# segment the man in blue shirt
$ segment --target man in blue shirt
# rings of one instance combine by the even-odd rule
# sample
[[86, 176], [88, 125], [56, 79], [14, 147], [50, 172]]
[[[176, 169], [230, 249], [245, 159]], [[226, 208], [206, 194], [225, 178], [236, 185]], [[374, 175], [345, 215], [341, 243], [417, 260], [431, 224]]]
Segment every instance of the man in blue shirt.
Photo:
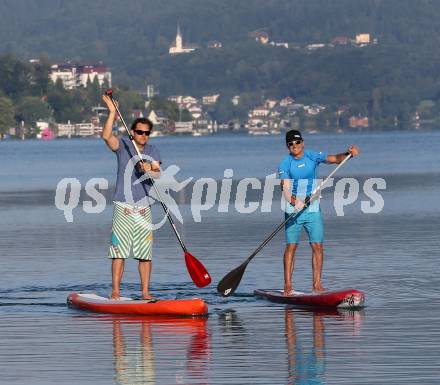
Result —
[[[305, 207], [305, 198], [310, 195], [316, 186], [317, 169], [320, 163], [339, 164], [350, 154], [355, 157], [360, 153], [357, 146], [351, 146], [346, 153], [328, 155], [322, 152], [309, 151], [304, 149], [304, 141], [300, 132], [296, 130], [286, 132], [286, 143], [289, 153], [279, 165], [278, 171], [284, 198], [288, 202], [285, 213], [286, 218], [294, 211], [299, 211]], [[299, 241], [302, 227], [306, 230], [312, 250], [313, 292], [322, 292], [326, 290], [321, 283], [321, 277], [323, 261], [323, 242], [324, 236], [322, 219], [318, 200], [316, 200], [295, 219], [288, 222], [285, 227], [286, 245], [284, 256], [284, 296], [293, 294], [292, 278], [294, 267], [294, 257]]]
[[148, 173], [152, 178], [160, 178], [160, 154], [156, 147], [147, 143], [153, 127], [152, 122], [145, 118], [139, 118], [134, 121], [131, 127], [131, 134], [137, 148], [145, 161], [144, 163], [140, 163], [132, 144], [128, 137], [118, 137], [112, 134], [112, 128], [117, 112], [109, 96], [104, 95], [103, 99], [109, 110], [108, 118], [103, 128], [102, 137], [109, 148], [116, 154], [118, 166], [117, 173], [116, 189], [113, 197], [114, 205], [111, 240], [109, 256], [112, 260], [112, 288], [111, 299], [116, 300], [120, 299], [120, 284], [124, 270], [125, 260], [131, 255], [139, 261], [139, 271], [142, 289], [142, 299], [147, 300], [154, 300], [149, 291], [151, 269], [152, 247], [153, 241], [151, 212], [148, 202], [144, 203], [152, 185], [149, 179], [135, 185], [135, 183], [144, 173]]

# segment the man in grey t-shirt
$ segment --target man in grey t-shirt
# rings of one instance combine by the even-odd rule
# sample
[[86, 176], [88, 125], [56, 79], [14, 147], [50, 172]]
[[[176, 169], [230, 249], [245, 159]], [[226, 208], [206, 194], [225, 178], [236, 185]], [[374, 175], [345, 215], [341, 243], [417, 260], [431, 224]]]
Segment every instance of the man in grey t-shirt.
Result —
[[145, 173], [156, 179], [160, 177], [160, 165], [161, 161], [159, 152], [157, 148], [147, 143], [153, 126], [150, 120], [143, 118], [136, 119], [131, 126], [131, 134], [138, 149], [145, 161], [140, 164], [133, 145], [129, 139], [125, 137], [117, 138], [112, 132], [112, 127], [117, 113], [112, 101], [108, 96], [104, 94], [103, 99], [109, 110], [109, 116], [103, 128], [102, 137], [106, 144], [117, 156], [118, 166], [116, 187], [114, 195], [114, 206], [111, 242], [109, 256], [112, 260], [112, 288], [111, 299], [116, 300], [120, 298], [120, 284], [124, 270], [125, 260], [132, 254], [139, 262], [139, 271], [142, 289], [142, 298], [146, 300], [153, 300], [149, 292], [149, 285], [151, 273], [151, 261], [153, 240], [151, 214], [149, 205], [143, 202], [148, 195], [152, 184], [148, 179], [140, 183], [133, 183]]

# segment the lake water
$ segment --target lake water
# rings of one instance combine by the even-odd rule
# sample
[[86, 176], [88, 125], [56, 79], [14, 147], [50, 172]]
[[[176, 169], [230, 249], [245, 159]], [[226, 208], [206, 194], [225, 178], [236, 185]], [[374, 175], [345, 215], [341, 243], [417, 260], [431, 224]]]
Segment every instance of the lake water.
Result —
[[[113, 186], [116, 163], [114, 157], [100, 140], [4, 141], [0, 145], [0, 384], [73, 384], [440, 384], [440, 297], [439, 293], [440, 225], [440, 132], [391, 133], [328, 135], [310, 135], [306, 137], [306, 148], [342, 153], [353, 142], [360, 146], [362, 155], [342, 167], [337, 177], [358, 178], [361, 190], [359, 199], [344, 208], [344, 216], [337, 216], [332, 188], [323, 195], [322, 206], [326, 233], [323, 283], [330, 289], [353, 287], [366, 292], [366, 309], [355, 312], [312, 312], [270, 303], [252, 296], [255, 288], [281, 288], [284, 235], [280, 234], [251, 262], [235, 295], [228, 298], [218, 297], [215, 287], [224, 274], [240, 264], [283, 219], [277, 194], [271, 212], [239, 213], [232, 200], [227, 212], [219, 212], [218, 205], [201, 212], [201, 222], [194, 222], [190, 197], [179, 197], [179, 206], [184, 222], [179, 228], [189, 250], [203, 262], [214, 278], [211, 287], [198, 290], [189, 279], [181, 250], [167, 223], [155, 233], [152, 291], [158, 298], [203, 297], [209, 305], [209, 318], [186, 318], [116, 317], [80, 312], [66, 307], [66, 297], [70, 292], [83, 291], [107, 295], [110, 291], [110, 264], [106, 257], [110, 233], [112, 209], [110, 204], [100, 214], [86, 214], [81, 205], [73, 210], [73, 223], [66, 222], [63, 212], [54, 207], [55, 189], [61, 178], [77, 178], [83, 186], [91, 178], [106, 178]], [[189, 177], [222, 179], [226, 168], [234, 169], [234, 181], [244, 177], [255, 177], [261, 180], [273, 173], [286, 151], [282, 136], [252, 137], [245, 135], [221, 135], [208, 137], [165, 137], [151, 139], [161, 150], [164, 166], [180, 166], [179, 181]], [[369, 200], [361, 188], [368, 177], [380, 177], [386, 181], [386, 190], [378, 190], [384, 200], [384, 210], [375, 214], [362, 212], [361, 200]], [[309, 290], [311, 285], [311, 262], [309, 246], [304, 240], [297, 253], [294, 280], [297, 290]], [[136, 261], [128, 261], [122, 285], [123, 296], [137, 296], [139, 291]], [[321, 165], [319, 175], [326, 176], [335, 166]], [[155, 204], [152, 215], [159, 218], [161, 210]], [[249, 196], [256, 200], [261, 194], [257, 191]]]

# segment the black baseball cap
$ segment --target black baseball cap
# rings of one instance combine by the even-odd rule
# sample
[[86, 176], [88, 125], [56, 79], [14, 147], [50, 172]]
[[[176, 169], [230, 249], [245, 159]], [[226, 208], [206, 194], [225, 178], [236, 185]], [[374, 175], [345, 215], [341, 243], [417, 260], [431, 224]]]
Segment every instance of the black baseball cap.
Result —
[[286, 143], [288, 143], [297, 140], [303, 140], [302, 136], [300, 132], [301, 131], [295, 130], [291, 130], [286, 133]]

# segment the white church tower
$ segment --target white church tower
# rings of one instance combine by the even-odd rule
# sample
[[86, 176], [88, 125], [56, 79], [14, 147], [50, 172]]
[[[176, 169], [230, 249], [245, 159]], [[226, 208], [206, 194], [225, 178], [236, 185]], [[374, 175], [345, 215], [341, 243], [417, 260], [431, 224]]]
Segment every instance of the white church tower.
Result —
[[177, 32], [175, 42], [175, 48], [181, 52], [181, 51], [183, 48], [183, 40], [180, 28], [180, 26], [178, 23], [177, 28]]
[[184, 47], [183, 41], [183, 37], [180, 29], [180, 25], [178, 23], [177, 28], [177, 32], [174, 45], [171, 45], [169, 49], [169, 54], [172, 55], [184, 53], [188, 53], [194, 51], [197, 47], [197, 46], [193, 44], [185, 46]]

